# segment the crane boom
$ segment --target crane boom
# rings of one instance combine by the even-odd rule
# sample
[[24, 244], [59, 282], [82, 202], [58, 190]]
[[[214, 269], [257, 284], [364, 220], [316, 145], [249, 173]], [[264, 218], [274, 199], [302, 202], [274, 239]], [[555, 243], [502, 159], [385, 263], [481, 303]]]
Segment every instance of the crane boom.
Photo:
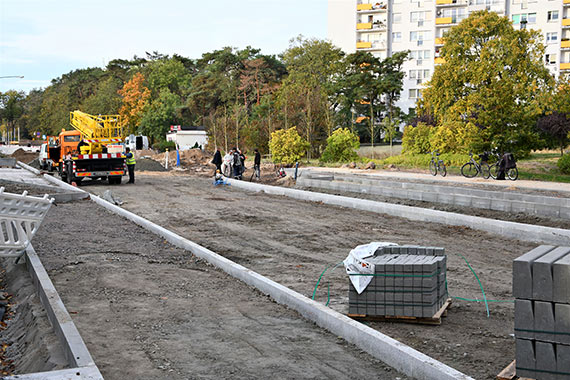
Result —
[[74, 128], [80, 132], [83, 140], [90, 144], [95, 143], [106, 143], [117, 142], [122, 143], [124, 140], [124, 126], [120, 115], [98, 115], [96, 116], [85, 113], [81, 111], [72, 111], [70, 114], [70, 123]]

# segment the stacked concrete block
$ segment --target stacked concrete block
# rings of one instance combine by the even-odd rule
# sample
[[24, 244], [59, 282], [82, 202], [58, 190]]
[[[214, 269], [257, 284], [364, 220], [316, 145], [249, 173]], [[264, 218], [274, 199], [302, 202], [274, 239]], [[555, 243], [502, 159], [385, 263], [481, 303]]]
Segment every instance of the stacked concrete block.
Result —
[[515, 320], [516, 358], [517, 376], [538, 379], [570, 379], [570, 247], [557, 247], [544, 245], [536, 248], [514, 260], [513, 265], [513, 294], [515, 298]]
[[354, 314], [370, 316], [391, 316], [432, 317], [440, 310], [448, 297], [446, 286], [446, 258], [443, 248], [410, 246], [379, 247], [374, 256], [366, 261], [374, 265], [375, 272], [370, 283], [360, 295], [349, 281], [349, 314]]

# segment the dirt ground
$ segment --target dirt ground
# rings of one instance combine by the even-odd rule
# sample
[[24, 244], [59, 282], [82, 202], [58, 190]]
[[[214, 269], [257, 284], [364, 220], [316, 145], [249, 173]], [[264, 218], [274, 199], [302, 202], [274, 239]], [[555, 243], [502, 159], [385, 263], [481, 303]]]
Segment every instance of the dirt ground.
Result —
[[[89, 201], [81, 201], [53, 206], [34, 240], [33, 244], [105, 379], [199, 379], [207, 378], [264, 379], [275, 377], [290, 379], [366, 378], [399, 379], [407, 378], [351, 345], [300, 317], [297, 313], [275, 303], [271, 299], [149, 232]], [[127, 185], [117, 187], [133, 195], [142, 188]], [[186, 214], [187, 222], [193, 218]]]
[[[490, 316], [488, 317], [483, 303], [456, 300], [440, 327], [389, 323], [372, 323], [373, 327], [461, 371], [479, 379], [491, 379], [514, 359], [513, 310], [511, 288], [512, 260], [537, 245], [465, 228], [409, 221], [404, 219], [258, 193], [247, 192], [227, 186], [213, 186], [211, 179], [170, 173], [139, 173], [136, 185], [110, 187], [125, 202], [124, 207], [307, 296], [311, 297], [318, 278], [327, 265], [340, 263], [355, 246], [373, 241], [388, 241], [397, 243], [445, 247], [448, 255], [448, 282], [451, 295], [471, 299], [482, 299], [481, 293], [476, 280], [460, 254], [467, 259], [481, 280], [488, 299], [504, 301], [490, 303]], [[327, 289], [330, 284], [330, 306], [343, 313], [347, 312], [348, 279], [341, 266], [325, 274], [316, 295], [316, 300], [326, 303]], [[84, 185], [85, 190], [100, 194], [109, 187], [101, 184]]]

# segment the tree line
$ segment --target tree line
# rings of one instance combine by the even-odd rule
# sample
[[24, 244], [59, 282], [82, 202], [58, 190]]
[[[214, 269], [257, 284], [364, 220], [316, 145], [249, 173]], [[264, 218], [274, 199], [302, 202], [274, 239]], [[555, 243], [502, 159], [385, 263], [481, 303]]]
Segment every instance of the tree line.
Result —
[[131, 132], [147, 135], [155, 142], [163, 141], [171, 125], [204, 125], [209, 136], [209, 145], [226, 151], [234, 146], [250, 149], [259, 148], [263, 153], [268, 152], [271, 132], [294, 127], [308, 143], [307, 157], [319, 157], [326, 145], [326, 140], [337, 127], [347, 127], [359, 136], [362, 141], [378, 141], [384, 128], [380, 121], [385, 119], [396, 120], [403, 114], [395, 105], [402, 88], [403, 73], [401, 67], [407, 56], [406, 52], [381, 60], [368, 53], [359, 52], [347, 55], [328, 41], [299, 37], [292, 39], [289, 48], [278, 56], [262, 54], [261, 50], [250, 47], [241, 50], [229, 47], [206, 53], [196, 60], [175, 54], [171, 56], [155, 52], [131, 59], [114, 59], [103, 68], [98, 67], [75, 70], [52, 80], [45, 89], [35, 89], [27, 93], [14, 91], [0, 92], [0, 117], [5, 128], [19, 127], [24, 138], [36, 133], [52, 135], [69, 128], [69, 111], [80, 110], [92, 114], [121, 114]]

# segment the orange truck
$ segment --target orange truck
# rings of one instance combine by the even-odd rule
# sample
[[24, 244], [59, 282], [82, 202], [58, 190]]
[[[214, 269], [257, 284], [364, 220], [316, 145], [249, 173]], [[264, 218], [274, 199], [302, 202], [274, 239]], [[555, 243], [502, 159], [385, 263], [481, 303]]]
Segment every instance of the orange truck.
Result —
[[76, 129], [68, 131], [64, 130], [57, 136], [52, 136], [47, 138], [48, 152], [48, 158], [52, 160], [54, 169], [57, 170], [62, 180], [71, 183], [80, 184], [85, 178], [108, 180], [109, 184], [121, 184], [122, 176], [126, 175], [125, 157], [123, 153], [123, 126], [119, 115], [102, 115], [94, 116], [78, 111], [72, 111], [70, 115], [70, 124]]

